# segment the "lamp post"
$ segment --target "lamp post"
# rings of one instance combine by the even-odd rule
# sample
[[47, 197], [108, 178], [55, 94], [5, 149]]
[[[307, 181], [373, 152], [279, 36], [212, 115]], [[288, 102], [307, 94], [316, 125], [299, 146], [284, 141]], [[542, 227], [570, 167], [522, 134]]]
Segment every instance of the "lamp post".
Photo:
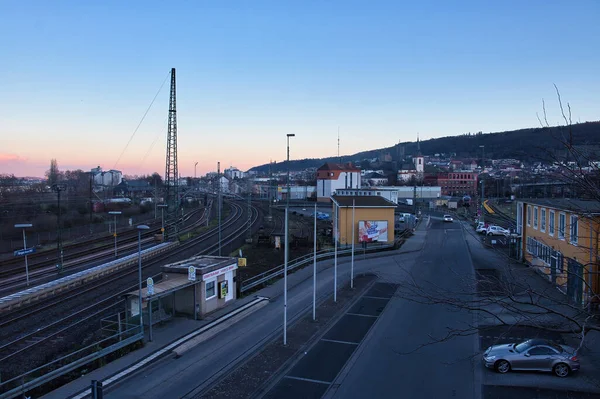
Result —
[[[26, 234], [25, 229], [27, 228], [31, 228], [33, 224], [15, 224], [14, 227], [17, 228], [21, 228], [23, 233], [23, 236], [24, 250], [27, 250], [26, 238]], [[25, 259], [26, 279], [26, 283], [28, 287], [29, 285], [29, 278], [28, 265], [28, 261], [27, 254], [25, 254]]]
[[317, 205], [315, 202], [314, 209], [314, 222], [313, 245], [313, 307], [312, 312], [313, 321], [317, 320], [316, 319], [316, 277], [317, 255]]
[[198, 162], [195, 162], [194, 169], [194, 179], [196, 179], [197, 175], [196, 170], [197, 172], [197, 168]]
[[291, 193], [290, 192], [290, 178], [289, 155], [290, 151], [289, 142], [290, 137], [295, 137], [295, 134], [287, 134], [287, 185], [287, 190], [286, 207], [289, 207], [289, 201]]
[[140, 320], [140, 330], [143, 335], [144, 330], [143, 328], [142, 305], [142, 267], [141, 244], [141, 235], [142, 231], [148, 230], [150, 226], [144, 225], [137, 225], [138, 235], [138, 275], [139, 279], [138, 292], [138, 308]]
[[161, 208], [161, 226], [162, 240], [164, 243], [165, 238], [165, 234], [164, 217], [164, 209], [168, 207], [168, 205], [164, 204], [158, 205], [159, 208]]
[[114, 239], [114, 253], [116, 259], [117, 257], [117, 215], [121, 215], [123, 213], [120, 211], [110, 211], [109, 213], [110, 215], [114, 215], [114, 233], [113, 231]]
[[289, 141], [290, 137], [294, 137], [296, 134], [287, 134], [287, 191], [285, 213], [285, 219], [284, 226], [285, 230], [284, 245], [284, 321], [283, 344], [287, 346], [287, 275], [289, 252], [289, 235], [288, 228], [289, 230], [288, 219], [289, 208], [290, 186], [289, 151]]

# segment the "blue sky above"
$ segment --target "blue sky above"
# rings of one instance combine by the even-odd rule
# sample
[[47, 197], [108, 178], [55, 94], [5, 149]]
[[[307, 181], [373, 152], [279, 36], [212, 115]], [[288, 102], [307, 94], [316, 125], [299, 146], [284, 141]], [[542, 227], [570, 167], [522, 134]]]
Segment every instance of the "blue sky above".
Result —
[[25, 1], [0, 3], [0, 72], [3, 77], [0, 93], [0, 173], [42, 176], [52, 158], [57, 158], [61, 169], [88, 168], [99, 165], [132, 173], [164, 172], [168, 81], [118, 165], [116, 161], [171, 67], [177, 68], [179, 162], [182, 175], [192, 175], [194, 162], [199, 162], [199, 174], [216, 169], [216, 162], [243, 168], [285, 158], [285, 133], [295, 133], [291, 154], [293, 159], [336, 155], [337, 129], [340, 125], [342, 155], [414, 140], [418, 131], [422, 139], [480, 131], [489, 132], [536, 126], [542, 98], [546, 99], [550, 123], [560, 122], [553, 84], [557, 84], [564, 99], [572, 104], [574, 121], [598, 120], [600, 106], [599, 1], [583, 1], [424, 2], [294, 1], [212, 2], [198, 1], [95, 1]]

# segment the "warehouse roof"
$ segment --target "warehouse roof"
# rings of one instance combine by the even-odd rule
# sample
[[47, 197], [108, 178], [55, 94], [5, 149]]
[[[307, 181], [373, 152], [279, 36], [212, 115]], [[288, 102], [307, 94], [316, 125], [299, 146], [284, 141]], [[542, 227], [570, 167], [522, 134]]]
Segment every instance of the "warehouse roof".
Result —
[[397, 205], [393, 202], [388, 200], [381, 196], [332, 196], [331, 198], [334, 203], [340, 207], [352, 207], [354, 202], [355, 208], [396, 208]]

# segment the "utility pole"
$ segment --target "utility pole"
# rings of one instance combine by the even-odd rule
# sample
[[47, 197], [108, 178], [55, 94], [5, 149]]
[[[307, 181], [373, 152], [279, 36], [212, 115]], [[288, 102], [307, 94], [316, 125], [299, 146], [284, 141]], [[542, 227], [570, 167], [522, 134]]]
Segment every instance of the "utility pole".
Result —
[[290, 181], [290, 168], [289, 161], [290, 163], [289, 156], [289, 141], [290, 137], [295, 137], [295, 134], [287, 134], [287, 187], [286, 204], [286, 208], [289, 208], [289, 202], [291, 194]]
[[248, 193], [247, 214], [248, 212], [247, 219], [247, 235], [246, 242], [250, 244], [252, 243], [252, 234], [251, 230], [252, 218], [252, 207], [251, 203], [252, 193], [252, 187], [253, 189], [252, 181], [250, 177], [248, 177]]
[[165, 186], [165, 204], [168, 205], [167, 212], [167, 225], [173, 227], [167, 230], [166, 238], [169, 238], [170, 229], [174, 229], [175, 234], [177, 231], [178, 209], [179, 205], [178, 190], [178, 181], [179, 175], [178, 170], [177, 147], [177, 122], [176, 99], [176, 70], [172, 67], [168, 120], [167, 142], [166, 151], [166, 161], [164, 182]]
[[269, 220], [272, 221], [272, 204], [273, 200], [272, 195], [273, 197], [272, 177], [272, 161], [270, 161], [269, 166], [269, 193], [268, 197], [269, 203]]
[[217, 169], [217, 201], [218, 223], [218, 255], [221, 256], [221, 192], [220, 169], [220, 162], [218, 162]]
[[93, 233], [93, 205], [92, 200], [93, 180], [93, 176], [91, 172], [90, 171], [89, 191], [89, 202], [90, 210], [89, 208], [90, 214], [90, 222], [89, 220], [90, 226], [90, 235], [94, 234]]
[[62, 239], [61, 216], [61, 192], [65, 190], [65, 186], [61, 184], [53, 184], [52, 188], [57, 194], [57, 204], [58, 208], [57, 217], [57, 257], [58, 261], [57, 268], [58, 272], [61, 273], [63, 269], [63, 252]]

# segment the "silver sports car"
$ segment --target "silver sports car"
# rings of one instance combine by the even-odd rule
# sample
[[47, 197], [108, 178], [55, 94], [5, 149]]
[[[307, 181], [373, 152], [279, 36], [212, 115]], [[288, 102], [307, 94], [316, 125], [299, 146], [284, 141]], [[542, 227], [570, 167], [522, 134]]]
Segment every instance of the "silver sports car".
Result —
[[498, 373], [506, 373], [511, 370], [523, 370], [544, 371], [553, 372], [556, 376], [565, 377], [572, 371], [576, 371], [580, 368], [579, 361], [576, 355], [576, 350], [571, 347], [563, 345], [559, 345], [547, 340], [541, 339], [532, 339], [516, 344], [515, 343], [491, 346], [484, 352], [483, 361], [486, 367], [495, 369]]

